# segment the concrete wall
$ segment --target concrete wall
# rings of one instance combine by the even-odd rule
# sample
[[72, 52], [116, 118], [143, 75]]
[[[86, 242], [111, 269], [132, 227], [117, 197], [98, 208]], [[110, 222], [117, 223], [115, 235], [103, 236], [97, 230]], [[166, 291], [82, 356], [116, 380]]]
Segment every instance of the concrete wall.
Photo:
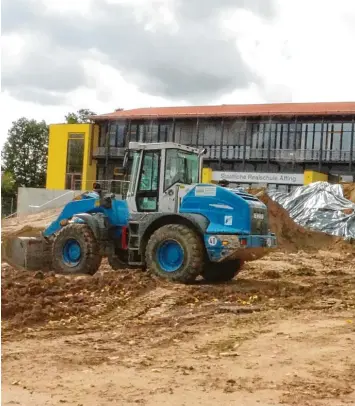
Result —
[[[27, 188], [21, 187], [18, 189], [18, 193], [17, 210], [18, 216], [34, 213], [39, 213], [48, 210], [63, 207], [66, 203], [70, 201], [76, 196], [82, 193], [81, 191], [62, 190], [58, 190], [39, 188]], [[42, 206], [36, 208], [31, 206]]]

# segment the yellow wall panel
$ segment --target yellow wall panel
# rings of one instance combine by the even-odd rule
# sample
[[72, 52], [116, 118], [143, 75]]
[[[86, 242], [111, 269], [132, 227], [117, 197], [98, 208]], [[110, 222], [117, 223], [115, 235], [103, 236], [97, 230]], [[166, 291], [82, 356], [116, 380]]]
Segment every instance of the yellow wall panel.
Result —
[[95, 145], [97, 146], [98, 131], [96, 128], [96, 139], [95, 136], [95, 131], [92, 124], [55, 124], [49, 126], [49, 137], [48, 160], [46, 186], [47, 189], [65, 189], [68, 138], [70, 134], [75, 133], [80, 134], [84, 134], [84, 147], [83, 168], [81, 189], [92, 189], [92, 180], [94, 180], [96, 176], [96, 161], [92, 159], [92, 152]]
[[202, 173], [202, 183], [212, 183], [212, 169], [210, 168], [203, 168]]
[[310, 170], [306, 170], [305, 172], [304, 170], [304, 184], [307, 185], [316, 182], [320, 181], [324, 181], [324, 182], [328, 181], [328, 175], [326, 174], [315, 171]]
[[46, 189], [65, 189], [65, 173], [66, 169], [67, 149], [67, 143], [68, 137], [67, 132], [62, 125], [49, 125], [49, 136], [48, 159], [47, 168]]

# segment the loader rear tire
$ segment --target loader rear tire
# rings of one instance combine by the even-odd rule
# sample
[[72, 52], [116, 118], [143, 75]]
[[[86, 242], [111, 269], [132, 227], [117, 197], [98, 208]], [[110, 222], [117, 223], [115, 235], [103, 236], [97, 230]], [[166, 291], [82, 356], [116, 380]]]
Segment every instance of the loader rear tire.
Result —
[[240, 272], [243, 265], [243, 261], [239, 260], [233, 260], [219, 263], [214, 263], [212, 262], [206, 263], [205, 268], [201, 276], [208, 282], [214, 283], [219, 282], [226, 282], [231, 280]]
[[148, 242], [145, 254], [147, 270], [160, 277], [173, 281], [187, 284], [192, 283], [203, 270], [205, 255], [204, 245], [201, 238], [195, 231], [184, 225], [174, 224], [170, 224], [161, 227], [153, 233]]
[[59, 273], [66, 274], [87, 274], [92, 275], [96, 273], [100, 265], [102, 258], [99, 245], [92, 231], [89, 226], [85, 224], [71, 223], [61, 229], [54, 240], [52, 249], [53, 261], [53, 269]]

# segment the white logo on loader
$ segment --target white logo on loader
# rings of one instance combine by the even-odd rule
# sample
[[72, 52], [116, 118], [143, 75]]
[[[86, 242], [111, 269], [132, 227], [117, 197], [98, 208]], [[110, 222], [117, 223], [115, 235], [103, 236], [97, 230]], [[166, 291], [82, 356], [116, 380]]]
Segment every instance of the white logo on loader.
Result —
[[215, 236], [210, 236], [208, 240], [209, 245], [214, 246], [216, 245], [218, 240], [217, 239]]
[[225, 216], [224, 219], [224, 225], [229, 226], [231, 226], [233, 221], [233, 217], [231, 216]]

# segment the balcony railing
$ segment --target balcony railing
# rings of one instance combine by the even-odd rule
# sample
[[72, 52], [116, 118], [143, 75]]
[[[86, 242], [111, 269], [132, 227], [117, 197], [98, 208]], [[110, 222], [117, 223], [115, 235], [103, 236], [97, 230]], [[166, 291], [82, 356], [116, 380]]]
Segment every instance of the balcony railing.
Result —
[[110, 148], [104, 147], [96, 147], [93, 152], [93, 157], [96, 158], [102, 158], [106, 157], [107, 152], [108, 154], [108, 156], [111, 157], [123, 157], [125, 153], [125, 148], [119, 147], [108, 147]]
[[96, 147], [93, 152], [93, 156], [94, 158], [98, 158], [105, 157], [106, 155], [106, 147]]
[[125, 152], [125, 148], [119, 147], [110, 147], [109, 150], [109, 156], [112, 157], [124, 157]]
[[[221, 159], [226, 160], [243, 160], [245, 155], [245, 160], [258, 160], [265, 161], [269, 158], [271, 161], [290, 162], [316, 162], [320, 160], [320, 156], [323, 162], [349, 162], [351, 157], [351, 151], [337, 151], [323, 150], [301, 149], [294, 150], [292, 149], [270, 149], [270, 150], [263, 148], [260, 149], [247, 146], [244, 152], [244, 146], [229, 146], [207, 145], [203, 147], [207, 150], [205, 157], [205, 159], [217, 160]], [[106, 152], [110, 158], [123, 158], [125, 152], [125, 148], [119, 147], [112, 147], [108, 148], [104, 147], [96, 147], [93, 153], [93, 158], [102, 158], [106, 157]], [[353, 160], [355, 157], [355, 150], [353, 153]]]
[[[266, 149], [262, 149], [252, 148], [248, 146], [244, 150], [244, 146], [205, 146], [207, 151], [205, 157], [207, 159], [239, 160], [243, 160], [245, 153], [245, 160], [267, 160], [268, 158], [273, 161], [298, 162], [319, 161], [321, 157], [321, 161], [340, 162], [349, 162], [351, 155], [350, 151], [332, 151], [326, 150], [322, 151], [318, 150], [300, 149], [296, 150], [290, 149]], [[353, 155], [355, 158], [355, 151]]]

